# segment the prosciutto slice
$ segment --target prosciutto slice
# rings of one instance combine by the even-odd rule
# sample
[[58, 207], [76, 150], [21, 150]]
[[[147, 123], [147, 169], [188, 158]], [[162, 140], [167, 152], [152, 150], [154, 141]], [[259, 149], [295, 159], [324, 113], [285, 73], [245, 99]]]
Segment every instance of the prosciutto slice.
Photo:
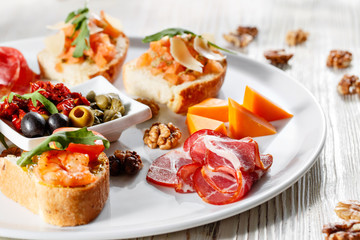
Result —
[[200, 130], [189, 137], [184, 144], [183, 151], [175, 150], [171, 151], [155, 160], [149, 170], [147, 177], [148, 181], [161, 185], [174, 187], [177, 192], [184, 193], [196, 192], [205, 202], [216, 205], [228, 204], [239, 200], [249, 192], [253, 184], [261, 178], [272, 165], [273, 159], [270, 154], [260, 155], [257, 142], [248, 137], [238, 140], [232, 139], [224, 135], [211, 130]]
[[154, 160], [150, 167], [146, 177], [147, 181], [152, 182], [159, 185], [171, 187], [176, 187], [178, 183], [178, 179], [177, 174], [178, 170], [184, 165], [193, 163], [193, 161], [189, 158], [188, 154], [182, 151], [174, 150], [165, 154]]

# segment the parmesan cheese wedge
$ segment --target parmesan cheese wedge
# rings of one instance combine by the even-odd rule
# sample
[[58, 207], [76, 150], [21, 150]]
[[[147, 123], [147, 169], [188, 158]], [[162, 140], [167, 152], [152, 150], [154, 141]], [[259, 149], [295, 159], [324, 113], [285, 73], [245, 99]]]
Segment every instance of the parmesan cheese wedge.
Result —
[[123, 27], [122, 22], [118, 19], [109, 15], [104, 12], [103, 16], [106, 21], [113, 27], [119, 31], [123, 31]]
[[174, 59], [176, 61], [187, 68], [196, 71], [201, 72], [203, 71], [202, 66], [203, 68], [203, 64], [198, 61], [192, 56], [183, 40], [181, 38], [173, 37], [174, 38], [170, 38], [170, 52]]
[[89, 33], [90, 35], [103, 31], [103, 29], [98, 27], [94, 22], [90, 21], [88, 21]]
[[64, 21], [60, 21], [62, 22], [59, 22], [55, 24], [51, 25], [47, 25], [46, 28], [52, 30], [59, 30], [67, 27], [72, 24], [71, 23], [70, 21], [67, 23], [64, 22]]
[[63, 51], [65, 43], [65, 36], [64, 31], [58, 31], [58, 33], [49, 37], [45, 38], [45, 47], [55, 56], [59, 56]]
[[209, 59], [214, 60], [222, 60], [226, 57], [222, 55], [214, 52], [213, 52], [209, 45], [207, 40], [204, 38], [196, 36], [194, 40], [194, 49], [201, 55]]

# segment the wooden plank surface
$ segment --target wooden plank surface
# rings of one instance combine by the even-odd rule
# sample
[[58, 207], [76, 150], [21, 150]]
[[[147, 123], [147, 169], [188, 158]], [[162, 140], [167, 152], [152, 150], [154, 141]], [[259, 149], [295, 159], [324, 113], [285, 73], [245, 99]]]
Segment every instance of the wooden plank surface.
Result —
[[[251, 0], [197, 0], [184, 0], [180, 1], [160, 0], [147, 1], [143, 0], [130, 1], [126, 0], [91, 0], [89, 5], [96, 13], [101, 9], [123, 20], [125, 32], [130, 36], [143, 36], [171, 26], [177, 26], [189, 29], [199, 33], [208, 32], [214, 34], [219, 45], [228, 46], [222, 38], [222, 34], [235, 29], [239, 24], [257, 26], [259, 30], [258, 38], [241, 52], [251, 58], [262, 62], [266, 62], [263, 56], [264, 49], [284, 48], [294, 53], [294, 57], [285, 71], [306, 87], [317, 98], [325, 113], [327, 124], [327, 136], [324, 148], [313, 167], [296, 183], [284, 192], [265, 203], [241, 214], [221, 221], [187, 230], [141, 239], [262, 239], [324, 239], [321, 231], [323, 224], [339, 220], [332, 210], [339, 200], [359, 199], [360, 123], [360, 100], [359, 96], [341, 97], [336, 91], [336, 85], [345, 72], [360, 75], [360, 22], [359, 17], [360, 1], [318, 0]], [[56, 0], [40, 1], [13, 0], [0, 2], [0, 42], [42, 36], [50, 34], [43, 26], [60, 21], [69, 12], [83, 5], [83, 0]], [[326, 57], [331, 49], [344, 49], [354, 53], [351, 67], [345, 70], [332, 70], [326, 67]], [[292, 30], [302, 28], [310, 33], [308, 41], [303, 45], [295, 47], [286, 47], [285, 36], [288, 30]]]

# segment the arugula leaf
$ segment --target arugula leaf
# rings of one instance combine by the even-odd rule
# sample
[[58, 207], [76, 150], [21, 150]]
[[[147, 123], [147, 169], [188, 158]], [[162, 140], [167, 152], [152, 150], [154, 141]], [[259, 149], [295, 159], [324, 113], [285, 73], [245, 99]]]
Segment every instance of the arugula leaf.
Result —
[[79, 31], [79, 33], [75, 40], [72, 42], [72, 46], [76, 46], [74, 51], [73, 53], [73, 57], [78, 58], [83, 56], [83, 54], [84, 50], [88, 50], [90, 47], [89, 42], [90, 32], [88, 26], [88, 16], [89, 10], [85, 5], [85, 7], [76, 11], [69, 13], [65, 21], [66, 23], [70, 21], [75, 26], [74, 31], [72, 35], [73, 36], [75, 35], [76, 31]]
[[23, 152], [20, 158], [18, 159], [17, 164], [22, 167], [32, 163], [32, 156], [39, 155], [46, 151], [55, 150], [49, 146], [49, 142], [55, 142], [56, 146], [62, 150], [66, 149], [70, 143], [74, 143], [90, 145], [95, 145], [95, 140], [102, 140], [105, 148], [110, 148], [110, 142], [104, 138], [100, 136], [96, 135], [84, 127], [84, 128], [74, 131], [62, 132], [58, 132], [50, 136], [44, 141], [32, 150], [28, 152]]
[[[169, 28], [159, 32], [152, 35], [147, 36], [141, 41], [144, 43], [146, 43], [159, 40], [165, 36], [173, 37], [177, 35], [189, 34], [193, 36], [203, 37], [200, 35], [198, 35], [188, 30], [187, 30], [180, 28]], [[227, 49], [221, 47], [212, 42], [208, 41], [208, 44], [218, 49], [226, 52], [232, 54], [236, 54], [236, 53]]]
[[141, 41], [144, 43], [146, 43], [159, 40], [165, 36], [173, 37], [177, 35], [189, 34], [193, 36], [195, 36], [197, 35], [192, 32], [181, 28], [169, 28], [159, 32], [152, 35], [147, 36]]
[[13, 96], [17, 96], [18, 98], [25, 99], [31, 99], [32, 102], [35, 107], [37, 106], [37, 101], [41, 102], [44, 106], [49, 112], [51, 114], [59, 113], [58, 112], [58, 110], [54, 104], [39, 92], [42, 91], [46, 91], [43, 89], [39, 89], [35, 91], [35, 92], [22, 95], [17, 94], [12, 92], [9, 94], [8, 102], [11, 103], [13, 99]]
[[75, 50], [73, 53], [73, 57], [74, 57], [78, 58], [83, 56], [83, 51], [89, 49], [89, 37], [90, 35], [89, 30], [87, 25], [87, 21], [82, 21], [79, 34], [75, 40], [73, 41], [72, 45], [76, 45]]
[[5, 148], [8, 149], [9, 147], [6, 142], [5, 140], [5, 136], [0, 132], [0, 141]]

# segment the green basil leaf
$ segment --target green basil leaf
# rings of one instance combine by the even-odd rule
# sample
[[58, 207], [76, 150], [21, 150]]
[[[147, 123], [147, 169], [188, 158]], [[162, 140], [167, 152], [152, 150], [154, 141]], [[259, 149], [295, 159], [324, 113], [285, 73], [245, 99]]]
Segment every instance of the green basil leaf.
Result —
[[95, 145], [95, 140], [102, 140], [105, 148], [110, 148], [110, 142], [104, 138], [100, 136], [95, 135], [92, 131], [87, 130], [87, 128], [83, 128], [75, 131], [62, 132], [58, 132], [50, 136], [40, 144], [32, 150], [27, 152], [23, 152], [20, 158], [18, 159], [17, 164], [22, 167], [32, 163], [32, 156], [39, 155], [46, 151], [53, 150], [49, 145], [50, 142], [55, 142], [55, 145], [62, 150], [66, 149], [70, 143], [74, 143], [90, 145]]

